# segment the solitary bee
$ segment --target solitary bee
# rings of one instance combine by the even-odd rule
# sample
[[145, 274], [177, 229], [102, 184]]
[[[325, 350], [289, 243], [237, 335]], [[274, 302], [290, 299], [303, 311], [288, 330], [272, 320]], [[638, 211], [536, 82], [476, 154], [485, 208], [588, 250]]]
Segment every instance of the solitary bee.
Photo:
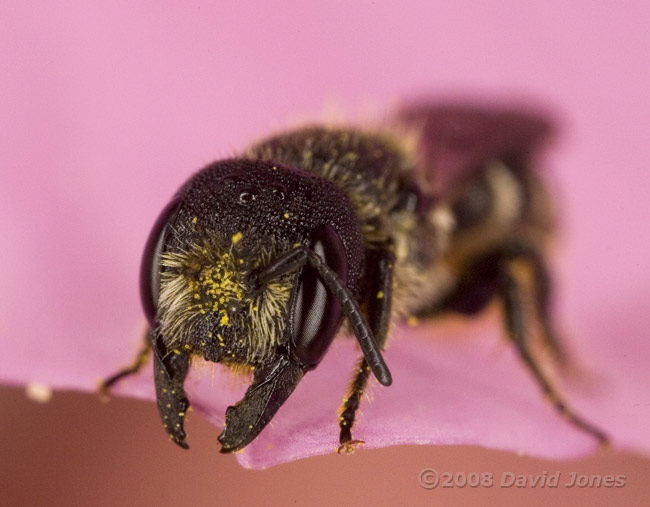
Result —
[[[394, 132], [316, 126], [283, 133], [254, 144], [239, 157], [215, 162], [191, 177], [162, 212], [146, 243], [141, 272], [141, 297], [150, 328], [148, 346], [153, 352], [157, 403], [164, 426], [173, 441], [187, 449], [184, 420], [189, 404], [183, 387], [192, 356], [253, 372], [253, 380], [242, 400], [226, 410], [226, 424], [219, 438], [224, 453], [244, 448], [262, 431], [308, 371], [318, 366], [345, 320], [363, 352], [339, 414], [340, 451], [351, 452], [359, 442], [351, 436], [356, 412], [371, 372], [384, 387], [392, 384], [391, 374], [382, 356], [392, 315], [400, 319], [433, 317], [450, 312], [474, 316], [496, 298], [502, 303], [504, 331], [548, 398], [568, 421], [605, 443], [606, 435], [568, 408], [546, 378], [531, 350], [530, 339], [535, 327], [549, 350], [560, 359], [561, 350], [549, 317], [550, 283], [543, 252], [554, 227], [549, 199], [534, 169], [535, 157], [551, 130], [547, 120], [526, 112], [437, 105], [417, 107], [404, 111]], [[132, 366], [105, 380], [104, 390], [141, 367], [146, 349]]]

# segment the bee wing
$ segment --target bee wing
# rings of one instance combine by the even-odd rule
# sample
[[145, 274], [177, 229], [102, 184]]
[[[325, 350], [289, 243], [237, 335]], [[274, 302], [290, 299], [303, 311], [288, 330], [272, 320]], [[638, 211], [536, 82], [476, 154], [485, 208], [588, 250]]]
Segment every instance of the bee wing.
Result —
[[493, 159], [499, 159], [510, 164], [527, 164], [530, 159], [550, 138], [553, 130], [550, 118], [543, 114], [519, 108], [495, 107], [454, 103], [416, 103], [403, 108], [396, 119], [399, 125], [415, 132], [417, 136], [420, 177], [429, 183], [434, 191], [443, 192], [460, 179], [467, 177], [469, 173]]

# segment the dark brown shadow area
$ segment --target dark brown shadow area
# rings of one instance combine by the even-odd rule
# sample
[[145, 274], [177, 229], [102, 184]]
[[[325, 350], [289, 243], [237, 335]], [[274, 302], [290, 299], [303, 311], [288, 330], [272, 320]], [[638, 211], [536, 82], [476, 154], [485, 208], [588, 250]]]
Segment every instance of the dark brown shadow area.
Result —
[[[261, 471], [249, 471], [240, 467], [232, 455], [220, 455], [216, 443], [217, 430], [195, 415], [189, 423], [192, 434], [192, 449], [185, 452], [166, 440], [154, 404], [118, 398], [103, 404], [93, 395], [56, 392], [50, 403], [38, 404], [27, 399], [22, 388], [0, 388], [0, 401], [4, 413], [1, 419], [0, 454], [0, 487], [3, 505], [57, 506], [88, 505], [96, 506], [135, 505], [177, 506], [182, 505], [321, 505], [341, 504], [400, 505], [412, 504], [515, 505], [547, 505], [553, 502], [562, 505], [645, 505], [650, 495], [650, 459], [630, 453], [607, 452], [576, 462], [553, 462], [477, 448], [417, 446], [358, 452], [352, 456], [331, 455], [299, 461]], [[535, 475], [560, 473], [559, 487], [501, 487], [500, 482], [516, 475]], [[625, 476], [623, 487], [565, 487], [572, 474]], [[444, 481], [443, 472], [456, 473], [448, 483], [456, 487], [427, 490], [418, 485], [421, 470], [434, 468]], [[470, 472], [492, 474], [493, 486], [461, 487], [463, 476], [471, 483]]]

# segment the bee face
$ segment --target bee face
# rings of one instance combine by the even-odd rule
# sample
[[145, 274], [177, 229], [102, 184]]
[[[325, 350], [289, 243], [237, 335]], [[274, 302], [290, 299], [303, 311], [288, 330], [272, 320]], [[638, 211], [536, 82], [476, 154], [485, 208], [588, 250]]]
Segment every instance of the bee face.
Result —
[[[286, 323], [296, 321], [291, 335], [298, 337], [319, 306], [328, 306], [322, 285], [308, 282], [317, 278], [310, 267], [274, 278], [262, 288], [252, 286], [250, 276], [266, 267], [278, 256], [298, 246], [319, 249], [351, 288], [357, 285], [363, 265], [362, 239], [353, 209], [337, 186], [314, 175], [272, 163], [251, 161], [226, 161], [210, 166], [188, 181], [162, 215], [152, 232], [143, 260], [142, 279], [144, 306], [153, 326], [159, 326], [167, 348], [185, 348], [214, 361], [254, 364], [264, 360], [276, 346], [287, 345]], [[335, 318], [328, 333], [334, 335], [340, 323]], [[288, 317], [290, 298], [292, 305], [292, 319]]]

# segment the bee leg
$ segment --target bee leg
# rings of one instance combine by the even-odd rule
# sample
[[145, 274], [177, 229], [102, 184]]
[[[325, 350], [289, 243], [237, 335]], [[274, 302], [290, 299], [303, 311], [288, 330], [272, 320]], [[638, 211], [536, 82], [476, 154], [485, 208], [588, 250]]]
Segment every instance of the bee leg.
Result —
[[503, 305], [505, 326], [509, 337], [515, 345], [520, 356], [549, 400], [563, 417], [576, 427], [592, 435], [602, 444], [606, 444], [608, 440], [607, 436], [600, 430], [579, 416], [562, 400], [557, 392], [549, 382], [529, 349], [527, 332], [530, 320], [526, 318], [524, 301], [526, 296], [526, 289], [536, 300], [539, 296], [539, 291], [531, 290], [531, 282], [534, 283], [536, 268], [525, 251], [520, 255], [505, 255], [499, 263], [499, 290]]
[[[382, 350], [387, 337], [389, 327], [391, 310], [392, 282], [394, 258], [388, 249], [371, 252], [368, 264], [371, 274], [369, 279], [374, 282], [370, 288], [368, 299], [369, 322], [378, 347]], [[340, 445], [337, 452], [348, 454], [354, 452], [355, 448], [365, 442], [358, 440], [353, 440], [351, 431], [371, 370], [365, 358], [363, 356], [359, 361], [347, 395], [340, 410], [339, 422], [340, 430]]]
[[254, 381], [249, 387], [243, 399], [234, 406], [227, 407], [224, 430], [218, 438], [222, 446], [221, 453], [229, 453], [243, 448], [256, 438], [273, 417], [281, 406], [288, 398], [304, 375], [306, 367], [297, 361], [285, 356], [281, 356], [274, 361], [255, 370]]
[[139, 372], [141, 368], [145, 365], [148, 360], [151, 349], [151, 343], [147, 333], [144, 338], [144, 343], [131, 366], [122, 369], [102, 381], [99, 388], [100, 396], [103, 398], [107, 398], [110, 392], [110, 388], [122, 379], [135, 374]]
[[518, 254], [520, 256], [524, 256], [529, 263], [533, 281], [533, 286], [532, 291], [535, 310], [541, 329], [544, 343], [554, 360], [561, 364], [565, 363], [566, 359], [566, 355], [558, 339], [549, 314], [550, 304], [550, 289], [551, 285], [550, 278], [546, 267], [540, 255], [533, 249], [529, 247], [520, 247]]
[[152, 332], [152, 346], [154, 353], [154, 377], [158, 408], [165, 429], [171, 440], [183, 448], [189, 448], [185, 440], [186, 436], [184, 429], [184, 419], [190, 405], [184, 390], [183, 385], [189, 369], [190, 361], [190, 354], [179, 350], [173, 350], [167, 353], [158, 333]]

